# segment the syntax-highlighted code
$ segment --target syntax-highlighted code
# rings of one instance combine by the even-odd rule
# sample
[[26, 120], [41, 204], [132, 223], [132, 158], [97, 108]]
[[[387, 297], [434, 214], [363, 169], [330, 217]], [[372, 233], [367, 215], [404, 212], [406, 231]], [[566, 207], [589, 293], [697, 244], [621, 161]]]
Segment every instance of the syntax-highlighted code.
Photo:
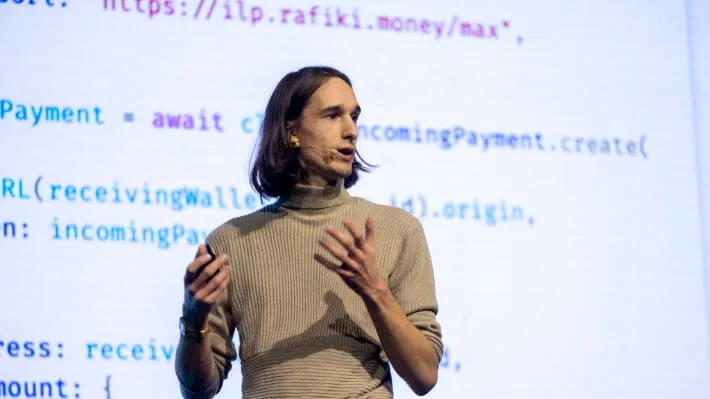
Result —
[[[618, 137], [602, 135], [597, 137], [575, 135], [549, 136], [541, 132], [533, 130], [525, 132], [487, 131], [470, 128], [457, 124], [446, 126], [424, 126], [418, 120], [410, 124], [358, 123], [358, 139], [381, 144], [429, 145], [445, 150], [461, 147], [474, 149], [481, 152], [498, 151], [502, 150], [599, 156], [621, 156], [648, 159], [646, 147], [647, 138], [645, 134], [628, 137]], [[224, 126], [220, 112], [206, 113], [204, 109], [196, 113], [166, 112], [154, 112], [151, 121], [151, 126], [157, 130], [214, 131], [221, 133], [230, 131], [230, 126]], [[257, 112], [251, 115], [238, 118], [237, 127], [242, 134], [257, 136], [263, 125], [263, 113]]]
[[304, 8], [284, 7], [274, 6], [268, 9], [260, 4], [238, 0], [197, 0], [185, 1], [163, 0], [103, 0], [104, 10], [129, 14], [145, 15], [149, 19], [160, 17], [179, 17], [205, 21], [219, 21], [243, 23], [255, 26], [263, 24], [273, 24], [370, 31], [406, 33], [417, 34], [439, 40], [443, 38], [460, 37], [499, 40], [507, 36], [513, 38], [517, 44], [522, 44], [522, 36], [509, 34], [510, 22], [504, 19], [495, 22], [472, 21], [457, 15], [444, 18], [430, 16], [394, 15], [380, 15], [368, 16], [357, 7], [333, 7], [325, 5], [313, 5]]
[[55, 216], [51, 224], [51, 239], [62, 241], [75, 241], [122, 244], [146, 244], [153, 245], [162, 250], [184, 245], [194, 247], [205, 241], [209, 233], [208, 229], [185, 225], [176, 223], [168, 225], [162, 225], [156, 226], [139, 224], [132, 220], [126, 223], [104, 223], [92, 221], [64, 221]]
[[63, 8], [67, 6], [67, 1], [58, 2], [53, 0], [0, 0], [0, 4], [6, 3], [17, 6], [33, 6], [46, 7], [53, 8], [58, 6]]
[[167, 208], [171, 211], [178, 212], [189, 209], [257, 210], [262, 204], [255, 193], [232, 186], [199, 187], [195, 186], [171, 187], [156, 186], [148, 182], [138, 185], [124, 185], [117, 181], [107, 184], [63, 183], [49, 181], [43, 174], [30, 179], [7, 177], [0, 177], [0, 200], [36, 201], [40, 203], [57, 202], [114, 206], [129, 205]]
[[46, 341], [14, 340], [0, 340], [0, 358], [7, 362], [7, 359], [33, 359], [37, 358], [44, 359], [52, 357], [63, 358], [63, 344], [59, 343], [53, 346], [50, 342]]
[[151, 338], [147, 343], [129, 343], [123, 342], [115, 343], [103, 342], [105, 343], [91, 342], [86, 344], [86, 358], [89, 360], [105, 360], [136, 361], [163, 361], [170, 362], [173, 358], [175, 347], [171, 344], [156, 343], [155, 339]]
[[0, 100], [0, 121], [9, 120], [14, 120], [19, 122], [28, 123], [33, 127], [46, 123], [83, 124], [104, 125], [103, 114], [102, 116], [103, 109], [98, 106], [74, 106], [51, 104], [32, 104], [18, 103], [8, 99], [4, 98]]
[[474, 199], [467, 201], [461, 200], [457, 201], [451, 200], [446, 201], [439, 205], [431, 205], [429, 200], [423, 194], [398, 196], [394, 193], [390, 198], [390, 205], [401, 208], [417, 218], [422, 219], [428, 218], [448, 220], [473, 221], [489, 226], [494, 226], [506, 223], [527, 225], [531, 228], [534, 224], [534, 218], [526, 212], [524, 206], [506, 201], [485, 201], [478, 199]]
[[[382, 145], [425, 145], [445, 150], [465, 148], [481, 152], [502, 151], [521, 151], [548, 154], [554, 153], [589, 156], [620, 156], [632, 158], [648, 159], [647, 136], [643, 134], [619, 136], [601, 135], [593, 137], [569, 134], [552, 136], [533, 130], [519, 132], [480, 130], [458, 124], [451, 124], [447, 126], [426, 126], [415, 120], [412, 124], [358, 123], [358, 139]], [[201, 109], [196, 112], [153, 111], [150, 120], [150, 128], [158, 130], [215, 133], [223, 134], [234, 132], [254, 137], [263, 127], [263, 114], [259, 112], [239, 117], [230, 127], [228, 118], [223, 117], [223, 113]], [[7, 99], [0, 99], [0, 123], [10, 121], [26, 124], [34, 127], [49, 123], [55, 124], [77, 124], [102, 126], [106, 123], [101, 106], [86, 106], [22, 103]], [[142, 118], [131, 111], [124, 113], [123, 123], [141, 123]]]
[[[188, 186], [178, 187], [160, 187], [147, 182], [138, 185], [126, 184], [115, 181], [109, 184], [69, 183], [49, 181], [45, 176], [41, 175], [33, 178], [0, 177], [0, 200], [32, 201], [42, 203], [68, 203], [83, 206], [95, 204], [101, 206], [133, 206], [162, 208], [172, 212], [182, 212], [188, 209], [203, 210], [213, 209], [231, 211], [236, 210], [246, 212], [254, 211], [266, 205], [268, 201], [262, 203], [254, 192], [233, 186], [216, 185], [211, 187]], [[394, 193], [390, 195], [390, 205], [401, 208], [420, 218], [440, 218], [450, 220], [477, 220], [489, 225], [493, 225], [508, 221], [533, 223], [520, 204], [510, 205], [505, 201], [485, 201], [474, 198], [467, 200], [449, 200], [439, 204], [431, 204], [424, 194], [408, 195]], [[87, 227], [87, 232], [81, 234], [87, 237], [114, 235]], [[20, 230], [18, 224], [8, 224], [4, 227], [14, 236]], [[179, 236], [183, 234], [179, 230], [174, 235]], [[136, 237], [134, 233], [122, 236]], [[57, 238], [62, 234], [56, 233]]]
[[0, 379], [0, 398], [4, 397], [21, 398], [59, 398], [80, 397], [79, 393], [80, 385], [77, 383], [74, 384], [74, 392], [69, 391], [68, 383], [62, 379], [50, 380], [4, 380]]

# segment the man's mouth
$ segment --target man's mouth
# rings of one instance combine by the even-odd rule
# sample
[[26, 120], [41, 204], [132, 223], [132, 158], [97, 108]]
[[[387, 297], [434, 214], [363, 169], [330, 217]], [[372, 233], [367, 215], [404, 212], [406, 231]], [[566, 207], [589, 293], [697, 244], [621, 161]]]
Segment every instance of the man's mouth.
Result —
[[354, 148], [348, 147], [342, 147], [337, 149], [337, 152], [340, 158], [348, 161], [353, 159], [355, 152]]

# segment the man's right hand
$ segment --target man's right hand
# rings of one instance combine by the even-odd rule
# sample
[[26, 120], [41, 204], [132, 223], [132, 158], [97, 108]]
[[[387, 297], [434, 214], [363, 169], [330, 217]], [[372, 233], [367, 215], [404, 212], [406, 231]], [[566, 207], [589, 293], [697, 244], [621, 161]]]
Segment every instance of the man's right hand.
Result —
[[183, 316], [188, 324], [196, 329], [202, 329], [206, 327], [208, 315], [217, 299], [230, 283], [230, 268], [227, 263], [228, 259], [227, 255], [222, 255], [213, 260], [204, 245], [200, 243], [194, 260], [188, 265], [184, 279], [185, 293], [183, 308]]

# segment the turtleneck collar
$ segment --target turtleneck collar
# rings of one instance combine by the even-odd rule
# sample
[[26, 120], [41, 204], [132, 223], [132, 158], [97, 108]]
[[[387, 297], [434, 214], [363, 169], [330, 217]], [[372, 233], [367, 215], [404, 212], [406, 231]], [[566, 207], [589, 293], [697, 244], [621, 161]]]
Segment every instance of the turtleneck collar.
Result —
[[300, 183], [295, 185], [288, 196], [283, 197], [278, 200], [278, 205], [285, 208], [290, 209], [316, 210], [329, 208], [344, 204], [352, 198], [344, 187], [344, 182], [341, 178], [338, 183], [332, 186], [313, 186]]

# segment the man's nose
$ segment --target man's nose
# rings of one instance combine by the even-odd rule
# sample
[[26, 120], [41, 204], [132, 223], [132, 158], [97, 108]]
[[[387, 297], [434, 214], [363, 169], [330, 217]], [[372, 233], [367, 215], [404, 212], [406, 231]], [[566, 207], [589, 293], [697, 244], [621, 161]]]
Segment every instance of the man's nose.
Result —
[[357, 127], [354, 121], [350, 120], [343, 129], [343, 137], [346, 139], [351, 140], [355, 140], [358, 136], [358, 132]]

